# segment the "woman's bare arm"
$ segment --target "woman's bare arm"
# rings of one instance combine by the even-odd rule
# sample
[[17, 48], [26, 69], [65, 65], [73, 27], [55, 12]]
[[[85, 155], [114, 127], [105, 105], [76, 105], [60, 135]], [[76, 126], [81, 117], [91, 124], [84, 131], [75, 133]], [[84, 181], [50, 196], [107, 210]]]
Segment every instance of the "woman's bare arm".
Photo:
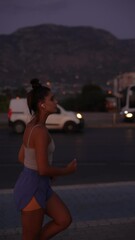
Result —
[[19, 151], [18, 156], [18, 158], [19, 162], [24, 163], [24, 145], [22, 144]]

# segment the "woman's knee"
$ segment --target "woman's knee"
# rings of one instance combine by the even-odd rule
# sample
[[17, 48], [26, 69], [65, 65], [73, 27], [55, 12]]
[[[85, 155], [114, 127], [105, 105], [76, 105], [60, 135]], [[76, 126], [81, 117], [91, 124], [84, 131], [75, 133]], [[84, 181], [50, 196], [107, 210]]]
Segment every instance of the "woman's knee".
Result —
[[72, 222], [72, 218], [70, 214], [69, 214], [65, 216], [58, 221], [58, 223], [62, 230], [63, 229], [64, 230], [65, 229], [69, 227], [69, 226]]
[[72, 222], [72, 218], [70, 214], [65, 220], [64, 225], [65, 228], [69, 227]]
[[72, 218], [69, 210], [67, 207], [56, 193], [54, 193], [48, 202], [46, 210], [46, 214], [52, 218], [54, 222], [58, 225], [60, 229], [64, 229], [68, 227], [71, 223], [72, 222]]

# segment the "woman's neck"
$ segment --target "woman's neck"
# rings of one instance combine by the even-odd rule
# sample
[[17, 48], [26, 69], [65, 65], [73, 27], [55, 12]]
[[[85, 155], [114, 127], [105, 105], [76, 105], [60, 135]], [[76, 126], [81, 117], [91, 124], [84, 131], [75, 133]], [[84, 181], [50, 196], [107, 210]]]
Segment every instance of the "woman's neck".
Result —
[[33, 124], [38, 124], [45, 125], [48, 115], [49, 114], [46, 114], [42, 115], [38, 115], [34, 116], [34, 118], [32, 120]]

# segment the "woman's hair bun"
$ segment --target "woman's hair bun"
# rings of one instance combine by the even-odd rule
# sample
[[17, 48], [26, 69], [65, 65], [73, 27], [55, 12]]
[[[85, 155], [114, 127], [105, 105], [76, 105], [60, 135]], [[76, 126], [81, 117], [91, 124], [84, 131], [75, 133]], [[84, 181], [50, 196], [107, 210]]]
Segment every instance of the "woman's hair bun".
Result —
[[30, 82], [32, 86], [33, 89], [36, 89], [42, 86], [41, 85], [39, 82], [39, 79], [35, 78], [30, 81]]

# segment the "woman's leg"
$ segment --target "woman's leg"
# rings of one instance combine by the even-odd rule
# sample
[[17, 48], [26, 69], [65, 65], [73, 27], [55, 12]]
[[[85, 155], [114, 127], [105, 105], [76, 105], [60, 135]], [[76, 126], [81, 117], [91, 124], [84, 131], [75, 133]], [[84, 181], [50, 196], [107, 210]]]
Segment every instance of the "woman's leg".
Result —
[[38, 240], [40, 239], [40, 235], [42, 228], [43, 221], [44, 215], [44, 209], [41, 209], [41, 208], [34, 197], [33, 197], [29, 204], [23, 209], [21, 213], [22, 221], [22, 240]]
[[53, 193], [53, 194], [49, 200], [48, 200], [46, 208], [46, 212], [45, 212], [48, 216], [52, 218], [52, 221], [51, 221], [45, 225], [42, 229], [42, 231], [41, 235], [40, 240], [47, 240], [54, 236], [58, 233], [62, 231], [68, 227], [71, 224], [72, 220], [70, 213], [67, 207], [66, 206], [56, 193]]

